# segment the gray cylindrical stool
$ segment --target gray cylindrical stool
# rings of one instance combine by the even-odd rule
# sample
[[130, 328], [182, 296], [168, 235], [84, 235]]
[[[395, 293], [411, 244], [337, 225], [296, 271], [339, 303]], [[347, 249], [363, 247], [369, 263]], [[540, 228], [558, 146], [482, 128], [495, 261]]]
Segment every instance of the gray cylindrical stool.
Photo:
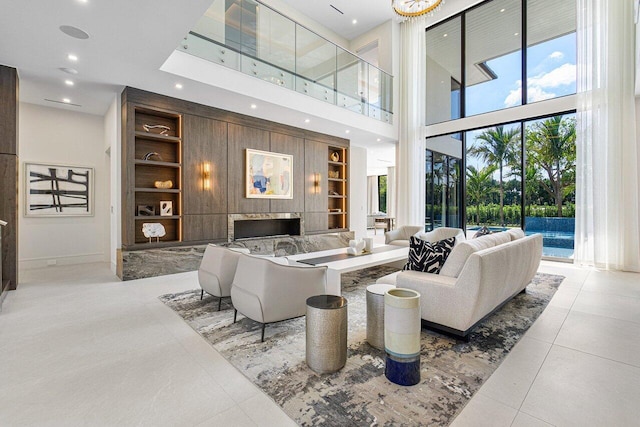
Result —
[[366, 337], [368, 343], [373, 347], [384, 351], [384, 294], [389, 290], [395, 288], [395, 285], [387, 284], [373, 284], [366, 287], [366, 318], [367, 322]]
[[330, 373], [335, 372], [345, 366], [347, 354], [347, 301], [344, 297], [332, 295], [320, 295], [307, 298], [306, 323], [306, 364], [314, 371], [318, 373]]

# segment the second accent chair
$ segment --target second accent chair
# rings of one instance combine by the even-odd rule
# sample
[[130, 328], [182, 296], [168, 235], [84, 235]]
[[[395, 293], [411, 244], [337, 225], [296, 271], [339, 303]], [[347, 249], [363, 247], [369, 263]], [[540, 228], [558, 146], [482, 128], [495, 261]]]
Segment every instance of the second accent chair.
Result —
[[201, 264], [198, 270], [198, 277], [199, 283], [202, 289], [201, 294], [201, 300], [206, 292], [211, 295], [219, 298], [218, 310], [220, 310], [222, 298], [230, 296], [231, 287], [236, 271], [236, 267], [241, 253], [248, 253], [249, 251], [245, 249], [230, 249], [209, 244], [205, 250]]
[[312, 296], [326, 294], [327, 276], [327, 267], [307, 267], [288, 265], [283, 265], [279, 259], [267, 258], [261, 258], [249, 255], [241, 254], [237, 264], [236, 272], [231, 289], [232, 302], [235, 309], [234, 323], [238, 312], [250, 319], [262, 324], [262, 336], [260, 340], [264, 341], [265, 325], [271, 323], [302, 316], [306, 314], [306, 299]]

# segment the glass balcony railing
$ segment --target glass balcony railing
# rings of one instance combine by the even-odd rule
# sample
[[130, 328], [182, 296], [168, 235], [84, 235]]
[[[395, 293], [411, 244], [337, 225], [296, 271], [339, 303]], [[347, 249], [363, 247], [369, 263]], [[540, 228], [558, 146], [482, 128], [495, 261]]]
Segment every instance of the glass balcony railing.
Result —
[[346, 50], [334, 44], [261, 3], [254, 0], [215, 0], [196, 26], [184, 39], [179, 50], [289, 89], [387, 123], [392, 123], [393, 117], [392, 107], [393, 77]]

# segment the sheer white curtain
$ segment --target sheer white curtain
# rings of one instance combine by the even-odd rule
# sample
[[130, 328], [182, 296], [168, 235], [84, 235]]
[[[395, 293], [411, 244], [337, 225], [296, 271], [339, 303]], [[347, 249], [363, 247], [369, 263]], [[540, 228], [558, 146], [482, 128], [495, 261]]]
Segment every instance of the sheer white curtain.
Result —
[[377, 213], [379, 210], [379, 203], [378, 176], [374, 175], [367, 177], [367, 203], [368, 207], [367, 212], [369, 215], [373, 213]]
[[395, 207], [396, 203], [396, 194], [395, 190], [396, 182], [396, 176], [395, 167], [387, 167], [387, 195], [386, 199], [387, 207], [387, 214], [389, 217], [396, 218], [396, 211]]
[[400, 75], [398, 79], [400, 83], [399, 110], [399, 143], [396, 151], [397, 207], [396, 215], [398, 225], [419, 225], [424, 224], [425, 207], [425, 168], [424, 164], [425, 148], [425, 81], [426, 75], [425, 29], [426, 25], [424, 19], [404, 21], [400, 26]]
[[578, 0], [577, 61], [578, 110], [577, 116], [576, 231], [575, 262], [607, 269], [640, 271], [640, 252], [638, 150], [635, 127], [634, 66], [634, 48], [633, 3], [627, 0]]

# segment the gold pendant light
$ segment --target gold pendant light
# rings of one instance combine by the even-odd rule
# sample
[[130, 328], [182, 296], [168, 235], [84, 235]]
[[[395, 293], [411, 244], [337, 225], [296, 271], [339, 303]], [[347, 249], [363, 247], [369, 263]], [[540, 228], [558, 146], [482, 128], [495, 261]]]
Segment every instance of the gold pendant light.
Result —
[[411, 18], [422, 16], [436, 11], [440, 7], [444, 0], [392, 0], [392, 6], [395, 12], [402, 17]]

